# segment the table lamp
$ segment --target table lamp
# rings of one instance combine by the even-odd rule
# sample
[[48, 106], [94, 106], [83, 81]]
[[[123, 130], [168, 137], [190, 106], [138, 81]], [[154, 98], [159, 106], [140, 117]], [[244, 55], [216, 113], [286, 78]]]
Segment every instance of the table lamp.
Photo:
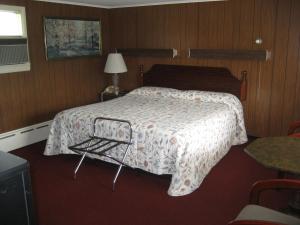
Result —
[[117, 95], [119, 94], [118, 79], [118, 74], [121, 73], [127, 72], [127, 68], [123, 58], [121, 54], [119, 53], [109, 53], [107, 59], [104, 70], [105, 73], [113, 74], [113, 79], [112, 77], [113, 85], [113, 89], [115, 94]]

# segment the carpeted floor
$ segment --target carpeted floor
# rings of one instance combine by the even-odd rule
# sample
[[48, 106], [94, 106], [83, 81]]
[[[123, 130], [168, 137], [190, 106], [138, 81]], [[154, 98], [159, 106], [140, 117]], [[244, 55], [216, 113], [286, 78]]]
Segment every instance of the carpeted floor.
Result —
[[[223, 225], [235, 217], [248, 200], [248, 196], [251, 186], [256, 180], [276, 177], [276, 171], [265, 168], [257, 163], [242, 151], [245, 146], [234, 146], [227, 155], [211, 171], [198, 190], [189, 195], [180, 197], [171, 197], [166, 194], [170, 180], [170, 176], [158, 176], [126, 168], [122, 171], [117, 184], [115, 193], [111, 191], [111, 183], [116, 170], [115, 166], [95, 160], [86, 160], [80, 170], [75, 181], [72, 176], [73, 169], [79, 158], [73, 155], [43, 156], [45, 141], [11, 152], [30, 161], [34, 201], [38, 225], [140, 225], [217, 225]], [[271, 196], [266, 196], [266, 203], [275, 206], [279, 204]]]

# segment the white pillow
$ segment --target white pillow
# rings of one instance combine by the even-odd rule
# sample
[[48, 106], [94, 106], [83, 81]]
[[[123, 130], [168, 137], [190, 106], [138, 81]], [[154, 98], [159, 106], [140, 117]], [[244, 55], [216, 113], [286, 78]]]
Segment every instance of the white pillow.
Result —
[[129, 93], [130, 94], [135, 94], [139, 95], [152, 96], [154, 95], [164, 97], [169, 97], [178, 95], [182, 91], [175, 89], [171, 88], [159, 87], [154, 87], [148, 86], [146, 87], [141, 87], [134, 90]]

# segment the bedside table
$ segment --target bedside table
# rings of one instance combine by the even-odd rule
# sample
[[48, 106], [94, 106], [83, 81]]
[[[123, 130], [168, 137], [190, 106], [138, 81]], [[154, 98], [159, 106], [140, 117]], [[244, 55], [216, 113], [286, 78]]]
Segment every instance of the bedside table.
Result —
[[101, 102], [106, 101], [119, 97], [126, 95], [126, 94], [130, 92], [128, 91], [120, 91], [118, 95], [114, 94], [115, 93], [101, 92], [99, 95], [99, 99]]

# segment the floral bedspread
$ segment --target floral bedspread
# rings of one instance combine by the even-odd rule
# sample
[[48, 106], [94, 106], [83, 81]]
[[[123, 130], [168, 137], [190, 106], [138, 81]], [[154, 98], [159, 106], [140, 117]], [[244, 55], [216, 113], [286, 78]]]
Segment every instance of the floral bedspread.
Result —
[[[134, 168], [139, 168], [155, 174], [171, 174], [172, 177], [168, 192], [170, 196], [179, 196], [189, 194], [198, 188], [205, 177], [216, 163], [227, 153], [232, 145], [245, 143], [247, 139], [244, 123], [242, 106], [239, 100], [231, 94], [199, 91], [181, 91], [168, 88], [144, 87], [134, 90], [125, 96], [104, 102], [65, 110], [57, 114], [52, 124], [44, 155], [67, 154], [75, 153], [67, 147], [80, 142], [91, 135], [94, 118], [99, 117], [105, 117], [116, 118], [130, 121], [133, 129], [132, 144], [129, 148], [129, 152], [124, 162]], [[123, 140], [128, 139], [128, 127], [115, 123], [103, 122], [96, 125], [96, 135]], [[110, 154], [120, 160], [123, 155], [123, 148], [112, 150]], [[110, 162], [112, 161], [106, 158], [99, 158]], [[89, 155], [96, 158], [99, 156]]]

